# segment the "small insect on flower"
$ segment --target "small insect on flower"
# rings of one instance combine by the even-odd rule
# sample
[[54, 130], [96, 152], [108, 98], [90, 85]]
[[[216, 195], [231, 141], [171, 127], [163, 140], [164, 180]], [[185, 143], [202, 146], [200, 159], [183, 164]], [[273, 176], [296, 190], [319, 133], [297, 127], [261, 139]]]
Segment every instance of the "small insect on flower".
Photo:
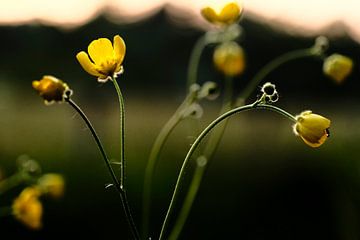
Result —
[[236, 1], [231, 1], [224, 5], [223, 3], [222, 5], [216, 4], [212, 4], [201, 9], [201, 13], [204, 18], [209, 22], [220, 26], [227, 26], [232, 24], [238, 21], [240, 18], [242, 11], [242, 6]]
[[110, 40], [106, 38], [100, 38], [91, 42], [88, 47], [88, 54], [84, 51], [79, 52], [76, 57], [83, 69], [91, 75], [98, 77], [98, 82], [105, 82], [115, 76], [113, 75], [122, 74], [123, 70], [122, 64], [125, 56], [126, 48], [124, 40], [118, 35], [115, 35], [113, 41], [113, 45]]
[[335, 83], [341, 84], [345, 79], [352, 71], [353, 65], [353, 60], [348, 57], [338, 54], [332, 54], [332, 55], [328, 57], [324, 60], [323, 67], [323, 71], [325, 75], [326, 75], [337, 82]]
[[44, 75], [42, 79], [37, 81], [33, 81], [32, 84], [33, 88], [38, 91], [39, 94], [44, 100], [47, 105], [51, 104], [55, 102], [60, 102], [58, 103], [64, 102], [65, 98], [69, 97], [72, 95], [72, 91], [68, 86], [67, 84], [53, 76], [48, 75]]
[[244, 72], [245, 66], [245, 58], [243, 49], [237, 43], [232, 41], [233, 42], [226, 42], [222, 44], [217, 47], [216, 48], [213, 55], [213, 61], [216, 68], [227, 76], [234, 76], [239, 75]]
[[39, 201], [40, 191], [35, 187], [26, 187], [14, 201], [12, 205], [13, 214], [15, 218], [24, 224], [31, 229], [36, 230], [40, 229], [43, 226], [41, 221], [43, 210], [41, 202]]
[[293, 127], [294, 133], [302, 138], [304, 142], [308, 145], [312, 147], [318, 147], [323, 144], [330, 135], [329, 129], [331, 121], [328, 119], [320, 115], [312, 113], [311, 111], [303, 111], [300, 115], [296, 116], [296, 122]]

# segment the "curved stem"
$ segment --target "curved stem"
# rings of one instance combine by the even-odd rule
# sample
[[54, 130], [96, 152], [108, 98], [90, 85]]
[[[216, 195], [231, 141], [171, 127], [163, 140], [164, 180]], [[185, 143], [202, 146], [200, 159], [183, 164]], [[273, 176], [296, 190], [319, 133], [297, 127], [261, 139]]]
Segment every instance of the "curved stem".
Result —
[[[197, 194], [202, 181], [203, 176], [209, 165], [208, 163], [210, 159], [211, 159], [217, 148], [225, 130], [227, 123], [228, 118], [212, 133], [202, 153], [197, 159], [196, 163], [196, 167], [182, 206], [171, 233], [169, 239], [174, 240], [178, 238], [184, 226], [189, 214]], [[233, 82], [231, 77], [227, 77], [225, 80], [223, 103], [220, 111], [220, 115], [231, 109], [233, 92]]]
[[254, 77], [240, 94], [236, 102], [237, 105], [242, 105], [242, 104], [250, 95], [253, 91], [268, 74], [277, 68], [281, 65], [289, 61], [305, 57], [315, 56], [319, 55], [314, 51], [313, 47], [309, 48], [292, 51], [286, 53], [274, 59], [264, 66]]
[[263, 104], [259, 104], [257, 101], [253, 104], [247, 105], [235, 108], [223, 114], [216, 119], [207, 126], [201, 133], [194, 142], [187, 154], [182, 165], [174, 190], [169, 207], [164, 220], [159, 238], [160, 240], [165, 238], [165, 232], [168, 227], [170, 216], [174, 210], [175, 205], [175, 201], [178, 197], [181, 184], [184, 174], [186, 168], [192, 155], [204, 137], [218, 124], [229, 117], [237, 113], [246, 111], [254, 109], [264, 109], [274, 111], [286, 117], [295, 122], [297, 121], [294, 116], [279, 108], [271, 105]]
[[108, 158], [101, 141], [96, 132], [90, 121], [87, 117], [86, 115], [81, 109], [73, 100], [69, 98], [65, 98], [65, 99], [78, 113], [84, 121], [89, 129], [99, 149], [107, 167], [110, 174], [113, 182], [116, 188], [117, 188], [119, 192], [121, 188], [119, 182], [111, 165], [109, 158]]
[[204, 34], [203, 36], [198, 39], [192, 51], [190, 58], [188, 67], [187, 82], [187, 91], [189, 91], [191, 85], [197, 82], [197, 78], [198, 68], [202, 53], [207, 44], [206, 38]]
[[[176, 221], [175, 225], [171, 233], [170, 232], [169, 240], [174, 240], [178, 239], [179, 236], [187, 219], [191, 209], [194, 201], [196, 197], [202, 181], [203, 180], [203, 176], [206, 171], [208, 165], [207, 164], [207, 159], [203, 159], [200, 161], [198, 161], [187, 193], [183, 204], [179, 214]], [[200, 160], [201, 156], [197, 159]]]
[[103, 146], [95, 130], [90, 121], [85, 114], [81, 109], [74, 101], [69, 98], [65, 98], [66, 101], [77, 111], [84, 121], [90, 130], [93, 137], [94, 138], [103, 158], [111, 176], [113, 182], [120, 195], [124, 209], [126, 217], [130, 226], [134, 239], [140, 239], [134, 222], [131, 214], [129, 205], [127, 199], [125, 190], [121, 184], [118, 180], [112, 167], [109, 158], [108, 158]]
[[181, 112], [193, 102], [194, 98], [194, 93], [189, 93], [182, 103], [164, 126], [163, 126], [152, 147], [146, 167], [145, 172], [144, 182], [143, 201], [143, 230], [143, 236], [144, 240], [147, 237], [148, 233], [151, 204], [152, 181], [153, 181], [154, 172], [158, 162], [159, 155], [166, 141], [171, 133], [178, 123], [182, 120], [182, 116]]

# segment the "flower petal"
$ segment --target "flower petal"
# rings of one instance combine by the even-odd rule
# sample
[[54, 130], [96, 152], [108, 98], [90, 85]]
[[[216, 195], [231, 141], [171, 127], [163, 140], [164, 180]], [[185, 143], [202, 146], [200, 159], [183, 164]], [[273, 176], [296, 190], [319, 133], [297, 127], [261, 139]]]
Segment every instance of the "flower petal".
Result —
[[126, 46], [124, 41], [119, 35], [115, 35], [113, 40], [114, 44], [114, 52], [116, 61], [118, 64], [119, 67], [122, 63], [125, 56], [126, 48]]
[[206, 7], [201, 10], [201, 12], [202, 16], [208, 21], [212, 23], [217, 22], [218, 22], [218, 17], [213, 8], [207, 7]]
[[241, 10], [238, 4], [234, 3], [229, 3], [224, 7], [219, 15], [219, 21], [225, 24], [231, 24], [233, 23], [239, 19]]
[[77, 54], [76, 57], [80, 64], [83, 68], [85, 71], [94, 76], [101, 77], [99, 76], [104, 76], [98, 72], [95, 64], [91, 62], [90, 58], [89, 57], [87, 53], [83, 51]]
[[114, 50], [112, 44], [110, 40], [106, 38], [100, 38], [96, 40], [94, 40], [89, 44], [88, 48], [88, 52], [91, 58], [97, 66], [98, 65], [99, 65], [108, 59], [113, 59], [114, 55]]

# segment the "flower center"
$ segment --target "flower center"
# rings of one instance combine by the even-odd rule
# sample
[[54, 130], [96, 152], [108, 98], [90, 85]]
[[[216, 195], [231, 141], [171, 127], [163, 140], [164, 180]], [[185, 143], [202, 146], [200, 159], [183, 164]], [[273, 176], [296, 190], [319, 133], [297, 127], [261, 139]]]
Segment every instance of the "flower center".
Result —
[[105, 75], [110, 76], [112, 76], [115, 72], [117, 64], [117, 63], [114, 58], [109, 58], [102, 62], [99, 67], [99, 72], [100, 72]]

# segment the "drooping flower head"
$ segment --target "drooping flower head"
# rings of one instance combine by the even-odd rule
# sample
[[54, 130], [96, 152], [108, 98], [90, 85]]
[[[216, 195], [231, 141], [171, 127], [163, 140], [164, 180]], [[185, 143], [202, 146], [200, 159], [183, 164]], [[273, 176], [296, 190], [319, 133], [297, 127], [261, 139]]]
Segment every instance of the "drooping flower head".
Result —
[[221, 5], [217, 4], [213, 4], [205, 7], [201, 9], [201, 13], [204, 18], [209, 22], [220, 26], [227, 26], [232, 24], [238, 21], [240, 18], [242, 12], [242, 8], [237, 1], [231, 1]]
[[26, 187], [14, 201], [12, 205], [13, 214], [15, 218], [24, 224], [31, 229], [36, 230], [40, 229], [43, 226], [41, 221], [43, 210], [41, 202], [39, 201], [40, 191], [35, 187]]
[[72, 93], [72, 91], [66, 83], [60, 80], [53, 76], [47, 75], [45, 75], [41, 80], [37, 80], [32, 82], [32, 85], [34, 89], [38, 91], [39, 95], [44, 99], [46, 105], [47, 104], [51, 104], [55, 102], [60, 102], [58, 103], [64, 102], [64, 101], [66, 97], [70, 97]]
[[38, 186], [40, 190], [41, 190], [43, 194], [46, 194], [56, 199], [62, 197], [64, 193], [65, 186], [65, 182], [63, 177], [59, 174], [49, 173], [50, 174], [45, 174], [38, 179]]
[[330, 135], [329, 129], [331, 121], [328, 119], [320, 115], [312, 113], [311, 111], [303, 111], [300, 115], [296, 116], [296, 121], [297, 121], [293, 127], [294, 133], [302, 138], [304, 142], [308, 145], [312, 147], [318, 147], [323, 144]]
[[235, 76], [240, 74], [244, 72], [245, 66], [245, 61], [244, 52], [242, 48], [236, 42], [230, 41], [232, 42], [226, 42], [216, 47], [213, 56], [213, 62], [217, 69], [223, 73], [228, 76]]
[[323, 70], [324, 74], [334, 80], [339, 84], [341, 84], [345, 79], [352, 71], [353, 66], [353, 62], [350, 58], [343, 55], [337, 54], [332, 54], [324, 60], [323, 66]]
[[125, 44], [122, 38], [118, 35], [116, 35], [113, 40], [113, 45], [110, 40], [106, 38], [100, 38], [91, 42], [88, 47], [88, 54], [84, 51], [79, 52], [76, 56], [77, 59], [85, 71], [94, 76], [98, 77], [98, 82], [105, 82], [111, 78], [115, 75], [121, 73], [123, 70], [122, 64], [125, 56], [126, 48]]

